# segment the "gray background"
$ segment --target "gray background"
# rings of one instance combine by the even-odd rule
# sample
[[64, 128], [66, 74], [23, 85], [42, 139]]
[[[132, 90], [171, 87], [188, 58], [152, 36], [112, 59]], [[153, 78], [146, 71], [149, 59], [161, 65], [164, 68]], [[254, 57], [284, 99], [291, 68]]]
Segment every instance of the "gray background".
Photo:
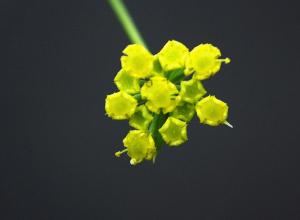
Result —
[[1, 122], [2, 132], [0, 158], [0, 220], [21, 219], [191, 219], [300, 219], [300, 195], [299, 152], [299, 79], [299, 8], [295, 1], [232, 1], [162, 0], [126, 1], [151, 51], [155, 53], [170, 39], [177, 39], [191, 48], [201, 43], [209, 42], [219, 47], [224, 55], [232, 58], [232, 63], [223, 67], [220, 73], [203, 83], [208, 91], [228, 103], [230, 107], [229, 121], [234, 125], [234, 129], [221, 126], [216, 128], [200, 125], [196, 118], [189, 124], [188, 131], [189, 142], [177, 148], [164, 148], [155, 165], [145, 163], [132, 168], [126, 157], [118, 159], [114, 157], [114, 152], [122, 147], [122, 140], [129, 129], [127, 122], [111, 120], [104, 115], [104, 100], [107, 94], [117, 91], [112, 81], [120, 66], [121, 50], [130, 43], [105, 0], [53, 0], [49, 1], [33, 0], [22, 1], [12, 0], [1, 0], [1, 36], [2, 40], [1, 85]]

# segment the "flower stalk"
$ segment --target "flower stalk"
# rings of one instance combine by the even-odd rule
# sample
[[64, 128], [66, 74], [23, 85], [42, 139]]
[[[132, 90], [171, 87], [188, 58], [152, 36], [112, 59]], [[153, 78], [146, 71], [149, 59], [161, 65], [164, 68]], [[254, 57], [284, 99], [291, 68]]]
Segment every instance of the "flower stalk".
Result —
[[137, 44], [144, 45], [142, 46], [147, 47], [144, 40], [141, 35], [137, 28], [137, 27], [134, 21], [130, 15], [125, 5], [122, 0], [108, 0], [114, 12], [118, 19], [131, 42]]

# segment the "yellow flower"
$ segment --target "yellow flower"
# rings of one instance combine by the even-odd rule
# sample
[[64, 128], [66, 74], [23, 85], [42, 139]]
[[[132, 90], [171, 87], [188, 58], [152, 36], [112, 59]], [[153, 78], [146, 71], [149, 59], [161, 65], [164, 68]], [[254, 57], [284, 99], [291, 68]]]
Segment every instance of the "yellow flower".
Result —
[[140, 89], [139, 82], [139, 80], [126, 72], [123, 69], [119, 71], [114, 79], [114, 81], [116, 85], [120, 91], [123, 91], [130, 94], [138, 93]]
[[228, 116], [228, 105], [224, 102], [218, 99], [214, 96], [208, 96], [199, 101], [196, 105], [196, 111], [201, 123], [213, 126], [216, 126], [222, 124], [227, 124], [226, 120]]
[[171, 146], [177, 146], [187, 141], [187, 123], [173, 117], [169, 117], [163, 125], [159, 130], [159, 131], [162, 136], [162, 137], [167, 144]]
[[171, 116], [175, 118], [179, 119], [183, 121], [188, 122], [191, 120], [194, 115], [195, 111], [195, 106], [192, 104], [187, 102], [181, 101], [178, 105], [174, 110], [174, 111], [170, 113], [170, 117]]
[[118, 120], [122, 120], [130, 118], [134, 113], [137, 105], [137, 102], [135, 98], [124, 92], [121, 91], [107, 96], [105, 102], [105, 109], [108, 116], [114, 119]]
[[123, 144], [127, 149], [127, 153], [130, 158], [131, 158], [130, 162], [133, 166], [143, 161], [144, 159], [149, 160], [154, 160], [156, 153], [155, 143], [151, 135], [150, 134], [140, 130], [131, 130], [123, 140]]
[[128, 46], [122, 51], [125, 55], [121, 57], [121, 64], [123, 69], [131, 75], [137, 78], [145, 78], [151, 76], [153, 68], [154, 56], [141, 45], [135, 44], [133, 44]]
[[221, 55], [221, 53], [219, 49], [210, 44], [200, 44], [200, 45], [194, 48], [190, 53], [187, 59], [186, 66], [185, 74], [188, 75], [192, 73], [193, 72], [195, 72], [194, 77], [198, 80], [203, 80], [208, 78], [212, 76], [217, 73], [220, 69], [221, 65], [222, 62], [229, 63], [231, 59], [227, 58], [223, 59], [218, 59]]
[[168, 71], [184, 67], [186, 58], [189, 52], [188, 48], [183, 44], [177, 41], [173, 40], [169, 41], [168, 41], [162, 49], [157, 55], [158, 58], [162, 67], [165, 71]]
[[147, 130], [153, 118], [152, 114], [149, 112], [145, 106], [146, 105], [142, 105], [138, 107], [137, 107], [136, 111], [129, 120], [129, 124], [133, 127], [140, 130]]
[[147, 99], [146, 105], [149, 110], [156, 113], [159, 113], [162, 108], [163, 113], [165, 114], [174, 110], [179, 101], [178, 91], [175, 85], [167, 80], [166, 78], [160, 76], [156, 76], [151, 78], [150, 79], [150, 80], [144, 84], [142, 88], [141, 89], [141, 94], [143, 99]]
[[196, 103], [200, 98], [206, 94], [206, 91], [203, 86], [201, 82], [197, 80], [193, 79], [190, 80], [181, 82], [181, 88], [180, 93], [181, 99], [187, 102], [192, 103]]

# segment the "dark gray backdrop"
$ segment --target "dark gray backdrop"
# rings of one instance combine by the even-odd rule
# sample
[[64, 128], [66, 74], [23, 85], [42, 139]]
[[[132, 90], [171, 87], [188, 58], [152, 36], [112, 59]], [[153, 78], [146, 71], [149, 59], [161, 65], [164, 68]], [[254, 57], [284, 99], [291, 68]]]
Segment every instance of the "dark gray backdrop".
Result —
[[157, 52], [168, 39], [177, 39], [191, 48], [203, 42], [209, 42], [219, 47], [225, 56], [231, 57], [232, 63], [224, 67], [219, 74], [204, 83], [209, 92], [226, 101], [230, 107], [229, 121], [234, 125], [234, 130], [223, 126], [215, 128], [200, 125], [196, 119], [188, 126], [189, 142], [175, 149], [165, 148], [155, 164], [147, 163], [132, 167], [126, 157], [116, 159], [113, 155], [122, 145], [122, 140], [129, 128], [126, 122], [112, 120], [104, 116], [104, 100], [106, 95], [116, 90], [112, 80], [120, 67], [121, 50], [130, 43], [105, 0], [29, 0], [25, 1], [11, 0], [1, 0], [1, 37], [2, 41], [1, 84], [1, 120], [2, 132], [0, 158], [0, 220], [24, 219], [28, 220], [61, 219], [267, 219], [300, 219], [299, 130], [298, 91], [299, 83], [299, 8], [294, 1], [262, 1], [142, 0], [126, 0], [127, 4], [152, 52]]

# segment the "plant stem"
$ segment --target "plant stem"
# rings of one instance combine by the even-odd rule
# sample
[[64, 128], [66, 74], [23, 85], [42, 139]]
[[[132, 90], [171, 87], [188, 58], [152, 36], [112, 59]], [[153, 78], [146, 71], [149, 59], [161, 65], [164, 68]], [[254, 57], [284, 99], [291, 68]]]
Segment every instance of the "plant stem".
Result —
[[114, 12], [118, 18], [125, 31], [129, 38], [132, 43], [140, 44], [146, 47], [146, 45], [134, 22], [122, 0], [108, 0]]

